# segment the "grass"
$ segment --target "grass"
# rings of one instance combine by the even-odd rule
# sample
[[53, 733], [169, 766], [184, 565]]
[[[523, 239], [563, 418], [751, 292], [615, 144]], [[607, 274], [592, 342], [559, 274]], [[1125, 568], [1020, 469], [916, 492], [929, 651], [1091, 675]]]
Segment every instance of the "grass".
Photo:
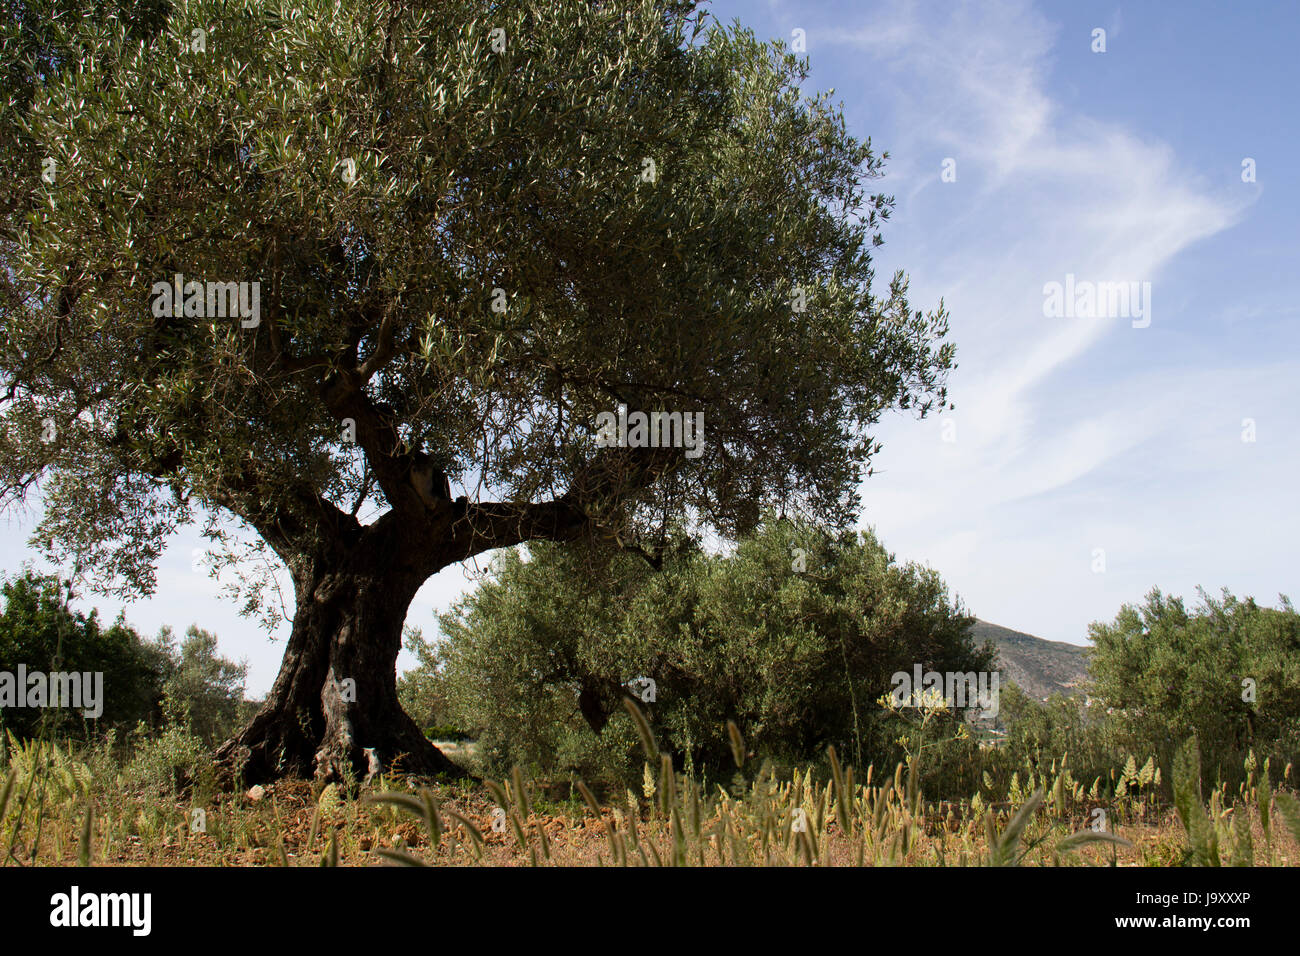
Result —
[[1071, 779], [1065, 762], [997, 794], [987, 793], [956, 801], [928, 801], [918, 785], [924, 743], [889, 774], [843, 766], [831, 749], [829, 780], [817, 781], [810, 769], [780, 777], [770, 766], [747, 766], [740, 731], [731, 728], [738, 769], [728, 785], [704, 783], [673, 768], [643, 726], [646, 760], [641, 788], [600, 799], [581, 782], [569, 802], [545, 800], [518, 769], [501, 782], [436, 784], [388, 775], [355, 792], [290, 780], [240, 793], [220, 793], [200, 774], [181, 787], [175, 765], [190, 753], [189, 743], [161, 736], [122, 765], [109, 745], [80, 750], [66, 744], [7, 742], [4, 779], [0, 784], [0, 850], [5, 865], [207, 865], [230, 866], [406, 865], [981, 866], [1072, 866], [1295, 865], [1300, 862], [1300, 803], [1288, 792], [1274, 792], [1267, 765], [1231, 795], [1221, 788], [1201, 797], [1194, 743], [1185, 748], [1175, 766], [1174, 807], [1157, 799], [1155, 767], [1130, 761], [1120, 775], [1124, 787], [1106, 797], [1104, 828], [1098, 830], [1097, 795]]

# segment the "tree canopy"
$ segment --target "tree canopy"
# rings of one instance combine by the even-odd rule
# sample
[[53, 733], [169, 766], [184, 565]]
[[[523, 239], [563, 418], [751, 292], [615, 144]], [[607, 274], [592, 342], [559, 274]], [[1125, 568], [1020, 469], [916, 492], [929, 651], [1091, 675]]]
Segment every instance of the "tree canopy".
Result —
[[68, 604], [72, 582], [26, 570], [0, 584], [4, 605], [0, 615], [0, 672], [15, 676], [21, 664], [29, 672], [102, 673], [103, 712], [87, 724], [75, 708], [3, 708], [3, 728], [20, 738], [36, 736], [47, 730], [62, 735], [109, 729], [130, 731], [141, 725], [152, 730], [171, 720], [212, 744], [231, 732], [243, 714], [246, 667], [219, 656], [216, 635], [191, 624], [178, 646], [171, 628], [164, 627], [154, 640], [143, 638], [121, 615], [106, 628], [93, 609], [89, 615], [73, 611]]
[[159, 642], [168, 652], [171, 666], [163, 687], [163, 706], [168, 718], [183, 725], [210, 746], [218, 743], [235, 730], [239, 719], [246, 716], [244, 695], [247, 672], [247, 663], [236, 663], [219, 655], [216, 634], [191, 624], [177, 647], [173, 632], [167, 627], [159, 636]]
[[1199, 606], [1189, 610], [1181, 598], [1167, 596], [1156, 588], [1141, 605], [1124, 605], [1112, 622], [1097, 622], [1089, 630], [1095, 646], [1089, 660], [1093, 708], [1105, 710], [1119, 746], [1154, 753], [1169, 776], [1175, 751], [1189, 736], [1197, 736], [1207, 782], [1239, 778], [1244, 758], [1252, 748], [1260, 761], [1270, 756], [1278, 768], [1300, 760], [1300, 616], [1284, 596], [1280, 608], [1261, 607], [1252, 598], [1238, 599], [1225, 589], [1218, 600], [1201, 591]]
[[[0, 672], [16, 675], [21, 664], [28, 671], [103, 674], [103, 710], [96, 726], [131, 728], [137, 721], [154, 722], [160, 718], [163, 686], [172, 666], [164, 647], [145, 640], [121, 618], [105, 628], [94, 610], [88, 615], [70, 610], [63, 581], [29, 571], [4, 581], [0, 588], [5, 607], [0, 615]], [[42, 717], [47, 717], [61, 734], [83, 727], [82, 713], [74, 709], [20, 707], [3, 709], [3, 726], [19, 738], [36, 736], [43, 730]]]
[[[140, 39], [118, 15], [73, 20], [56, 5], [40, 28], [65, 55], [25, 61], [28, 101], [10, 90], [6, 110], [4, 357], [8, 391], [1, 458], [11, 496], [44, 475], [41, 540], [74, 553], [118, 584], [148, 590], [161, 539], [199, 503], [238, 514], [292, 560], [292, 540], [323, 520], [356, 513], [367, 498], [388, 505], [414, 502], [405, 456], [422, 448], [473, 497], [484, 487], [515, 503], [515, 520], [547, 519], [521, 503], [562, 500], [585, 509], [641, 492], [627, 508], [647, 515], [696, 507], [730, 530], [752, 524], [763, 502], [782, 495], [840, 515], [873, 443], [864, 431], [886, 407], [939, 403], [951, 348], [937, 345], [944, 319], [909, 312], [901, 278], [881, 297], [870, 294], [870, 248], [890, 201], [863, 192], [882, 162], [851, 136], [825, 96], [801, 97], [802, 64], [739, 29], [705, 28], [688, 4], [264, 3], [197, 0], [175, 4], [163, 31]], [[596, 456], [591, 437], [594, 415], [617, 406], [705, 411], [706, 454], [686, 470], [670, 451]], [[179, 274], [191, 282], [260, 282], [260, 324], [153, 315], [152, 287]], [[4, 58], [30, 44], [40, 5], [6, 25]]]

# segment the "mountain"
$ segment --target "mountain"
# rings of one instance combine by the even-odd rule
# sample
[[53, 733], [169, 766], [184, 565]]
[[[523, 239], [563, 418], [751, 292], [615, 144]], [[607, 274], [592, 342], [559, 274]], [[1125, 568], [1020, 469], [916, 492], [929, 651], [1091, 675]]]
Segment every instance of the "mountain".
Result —
[[1031, 697], [1042, 699], [1057, 693], [1071, 693], [1086, 676], [1088, 647], [1061, 642], [1049, 641], [978, 619], [971, 632], [977, 647], [989, 639], [998, 648], [1002, 679], [1013, 682]]

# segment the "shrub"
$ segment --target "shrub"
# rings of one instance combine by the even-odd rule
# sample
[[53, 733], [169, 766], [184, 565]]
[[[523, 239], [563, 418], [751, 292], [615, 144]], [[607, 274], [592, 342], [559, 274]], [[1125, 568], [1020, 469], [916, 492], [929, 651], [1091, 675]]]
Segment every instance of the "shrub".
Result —
[[[929, 670], [990, 670], [994, 650], [972, 646], [970, 617], [951, 599], [935, 571], [913, 565], [898, 565], [871, 534], [826, 534], [808, 526], [772, 520], [728, 555], [711, 555], [682, 535], [666, 544], [659, 571], [633, 554], [566, 549], [540, 543], [499, 556], [488, 580], [439, 619], [445, 640], [430, 657], [453, 724], [478, 733], [480, 751], [489, 766], [525, 765], [545, 773], [575, 772], [589, 778], [633, 779], [642, 771], [635, 736], [621, 705], [624, 697], [638, 699], [662, 744], [679, 764], [710, 770], [732, 764], [725, 723], [735, 719], [755, 752], [778, 761], [818, 760], [830, 743], [858, 765], [897, 759], [896, 728], [874, 703], [891, 688], [890, 675], [919, 663]], [[653, 679], [653, 701], [647, 685], [635, 679]]]
[[209, 749], [202, 739], [181, 725], [169, 724], [158, 734], [140, 725], [132, 735], [132, 755], [123, 768], [122, 781], [129, 789], [176, 796], [189, 786], [196, 786], [204, 792], [213, 792], [213, 766]]

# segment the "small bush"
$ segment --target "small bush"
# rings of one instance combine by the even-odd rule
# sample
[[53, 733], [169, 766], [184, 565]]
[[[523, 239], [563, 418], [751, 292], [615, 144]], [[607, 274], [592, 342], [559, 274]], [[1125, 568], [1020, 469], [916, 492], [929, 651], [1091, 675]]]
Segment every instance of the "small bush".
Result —
[[123, 769], [123, 782], [128, 788], [155, 793], [169, 793], [175, 796], [192, 787], [208, 794], [214, 790], [214, 772], [209, 749], [201, 738], [179, 725], [170, 724], [157, 735], [141, 726], [132, 734], [133, 754]]

